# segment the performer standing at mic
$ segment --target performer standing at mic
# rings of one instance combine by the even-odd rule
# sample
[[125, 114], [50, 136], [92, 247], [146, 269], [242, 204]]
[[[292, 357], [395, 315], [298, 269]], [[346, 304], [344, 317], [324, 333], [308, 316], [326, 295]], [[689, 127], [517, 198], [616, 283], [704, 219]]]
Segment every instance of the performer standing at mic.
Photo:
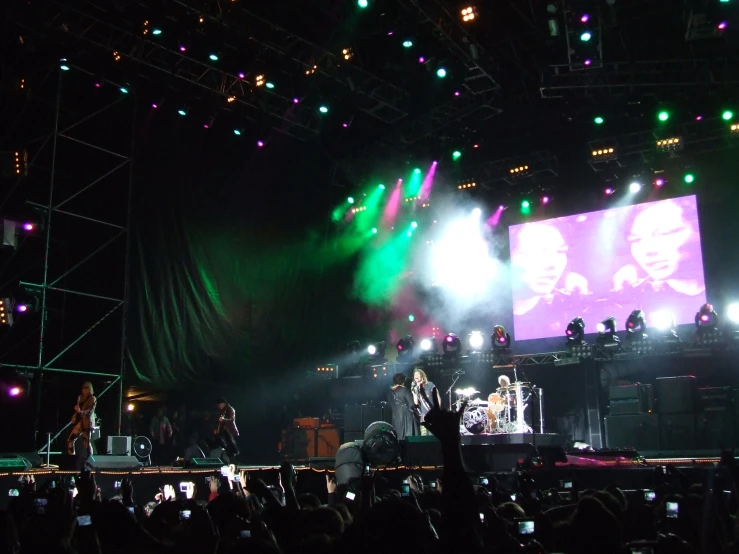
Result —
[[88, 382], [83, 382], [81, 393], [74, 408], [74, 414], [72, 418], [72, 422], [73, 426], [68, 436], [67, 443], [67, 450], [70, 455], [76, 455], [76, 443], [78, 439], [82, 439], [82, 444], [86, 458], [82, 462], [83, 466], [86, 461], [93, 453], [92, 449], [91, 436], [92, 431], [95, 426], [95, 416], [96, 400], [92, 383]]
[[[425, 416], [433, 407], [432, 393], [436, 394], [439, 405], [442, 406], [439, 392], [434, 383], [429, 381], [425, 372], [420, 368], [415, 368], [413, 376], [412, 392], [415, 405], [417, 406], [421, 415], [421, 424]], [[421, 436], [428, 436], [428, 431], [425, 426], [421, 426]], [[426, 399], [421, 392], [422, 391], [425, 393]]]
[[236, 423], [236, 417], [234, 408], [228, 402], [225, 398], [217, 398], [217, 407], [220, 413], [218, 420], [218, 426], [214, 430], [214, 434], [219, 440], [231, 460], [239, 455], [239, 450], [235, 440], [239, 438], [239, 432]]

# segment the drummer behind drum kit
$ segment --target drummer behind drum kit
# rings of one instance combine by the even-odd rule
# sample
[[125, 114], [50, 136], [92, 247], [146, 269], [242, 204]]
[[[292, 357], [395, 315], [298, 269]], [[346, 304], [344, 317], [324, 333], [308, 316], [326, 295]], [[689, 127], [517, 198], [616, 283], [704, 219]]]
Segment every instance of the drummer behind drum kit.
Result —
[[515, 382], [509, 385], [501, 387], [487, 397], [487, 401], [476, 398], [481, 392], [473, 388], [459, 389], [455, 391], [457, 398], [455, 406], [458, 410], [465, 402], [467, 406], [464, 411], [460, 428], [460, 433], [464, 435], [515, 433], [532, 433], [533, 429], [525, 422], [525, 413], [533, 396], [537, 396], [541, 399], [540, 393], [541, 389], [537, 389], [534, 395], [531, 383]]

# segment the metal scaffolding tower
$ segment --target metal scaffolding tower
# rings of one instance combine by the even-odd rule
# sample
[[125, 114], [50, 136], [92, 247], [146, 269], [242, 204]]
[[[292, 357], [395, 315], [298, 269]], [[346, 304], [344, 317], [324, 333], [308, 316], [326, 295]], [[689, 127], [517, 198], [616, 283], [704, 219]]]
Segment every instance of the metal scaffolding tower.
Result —
[[[109, 429], [107, 434], [120, 434], [124, 377], [126, 365], [126, 327], [128, 311], [130, 220], [135, 120], [135, 97], [124, 85], [95, 79], [95, 75], [65, 61], [58, 70], [55, 102], [48, 114], [53, 114], [53, 132], [27, 147], [33, 152], [29, 165], [29, 179], [14, 188], [37, 214], [42, 253], [40, 279], [19, 282], [20, 289], [37, 296], [39, 316], [35, 363], [5, 363], [1, 365], [33, 377], [34, 421], [34, 443], [40, 454], [47, 454], [47, 437], [38, 435], [45, 374], [78, 374], [104, 384], [96, 393], [97, 398], [117, 388], [117, 416], [114, 430]], [[100, 92], [96, 102], [80, 111], [79, 87], [93, 88], [93, 82]], [[92, 352], [103, 345], [120, 348], [105, 361]], [[55, 433], [54, 440], [67, 428], [68, 424]], [[33, 190], [39, 195], [32, 200], [27, 197]], [[100, 371], [86, 368], [98, 366]], [[117, 274], [111, 279], [111, 269]]]

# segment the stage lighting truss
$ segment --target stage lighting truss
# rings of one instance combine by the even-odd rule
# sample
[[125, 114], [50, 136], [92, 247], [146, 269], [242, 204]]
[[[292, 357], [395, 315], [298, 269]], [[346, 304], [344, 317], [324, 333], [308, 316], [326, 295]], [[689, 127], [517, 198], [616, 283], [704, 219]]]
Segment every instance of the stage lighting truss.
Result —
[[514, 167], [509, 169], [509, 175], [512, 177], [524, 177], [530, 175], [530, 169], [529, 165], [519, 165], [521, 166]]
[[458, 185], [458, 190], [464, 190], [473, 189], [477, 187], [477, 184], [475, 180], [463, 180], [465, 181], [460, 181]]
[[618, 159], [618, 152], [616, 146], [606, 146], [608, 147], [594, 148], [591, 151], [591, 163], [597, 163], [606, 162]]
[[360, 206], [351, 209], [351, 213], [354, 214], [366, 211], [368, 207], [364, 206]]
[[565, 12], [565, 23], [568, 59], [570, 69], [583, 71], [602, 66], [603, 52], [600, 10], [598, 4], [587, 0], [570, 0], [567, 4], [567, 8]]
[[656, 141], [656, 147], [658, 152], [675, 152], [683, 150], [684, 146], [684, 142], [681, 137], [672, 137], [668, 138], [662, 139]]
[[316, 366], [315, 373], [317, 376], [329, 379], [334, 379], [338, 377], [338, 366], [335, 364], [325, 364], [317, 367]]

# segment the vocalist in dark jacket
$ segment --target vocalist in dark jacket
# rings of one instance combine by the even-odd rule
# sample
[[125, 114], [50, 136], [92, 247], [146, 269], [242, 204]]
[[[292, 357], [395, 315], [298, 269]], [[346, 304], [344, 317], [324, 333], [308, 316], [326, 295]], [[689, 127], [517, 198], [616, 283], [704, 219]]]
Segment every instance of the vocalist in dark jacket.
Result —
[[233, 458], [239, 454], [239, 450], [235, 440], [239, 438], [239, 433], [236, 422], [235, 410], [224, 397], [217, 400], [217, 407], [220, 413], [218, 420], [218, 425], [214, 431], [214, 433], [225, 449], [229, 457]]

